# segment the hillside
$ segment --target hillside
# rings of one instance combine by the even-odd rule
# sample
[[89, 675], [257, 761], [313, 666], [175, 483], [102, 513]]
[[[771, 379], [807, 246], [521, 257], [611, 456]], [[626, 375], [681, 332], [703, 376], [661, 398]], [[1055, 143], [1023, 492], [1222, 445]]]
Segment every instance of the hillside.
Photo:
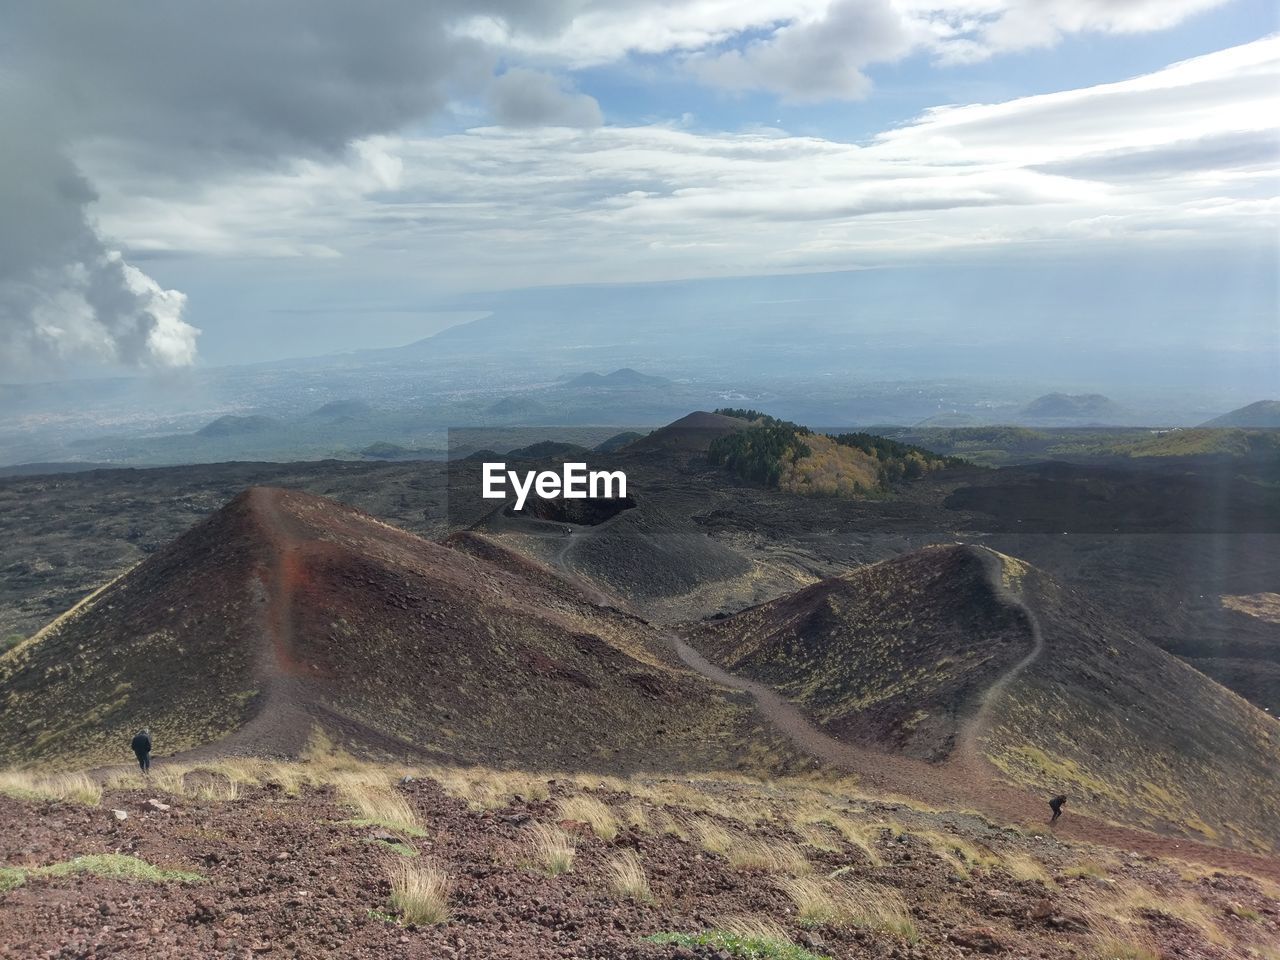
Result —
[[258, 433], [281, 426], [281, 422], [273, 418], [260, 415], [243, 416], [225, 415], [213, 421], [196, 431], [197, 436], [208, 438], [226, 438]]
[[567, 381], [566, 386], [573, 388], [617, 388], [660, 387], [672, 383], [667, 378], [644, 374], [630, 368], [621, 368], [604, 375], [593, 372], [583, 373]]
[[[778, 778], [766, 781], [699, 773], [672, 778], [359, 763], [348, 756], [317, 751], [301, 763], [236, 758], [197, 765], [161, 762], [145, 785], [137, 775], [111, 776], [101, 787], [88, 781], [12, 777], [0, 782], [0, 825], [10, 851], [0, 863], [0, 951], [14, 957], [206, 957], [293, 956], [355, 960], [414, 958], [661, 960], [958, 960], [971, 956], [1073, 960], [1270, 960], [1280, 929], [1280, 891], [1263, 863], [1215, 868], [1073, 842], [1046, 830], [1007, 829], [976, 813], [935, 810], [865, 793], [849, 780]], [[410, 897], [408, 884], [418, 878], [438, 881]]]
[[1036, 398], [1024, 407], [1020, 415], [1022, 419], [1035, 422], [1082, 421], [1096, 423], [1124, 421], [1126, 412], [1107, 397], [1099, 394], [1088, 394], [1076, 395], [1053, 393]]
[[697, 629], [691, 640], [725, 669], [764, 682], [804, 709], [823, 731], [845, 741], [947, 763], [975, 775], [974, 760], [991, 761], [1011, 783], [1044, 793], [1066, 791], [1101, 817], [1239, 846], [1280, 850], [1280, 804], [1270, 786], [1280, 775], [1280, 729], [1275, 720], [1129, 630], [1025, 564], [972, 546], [930, 548], [851, 572]]
[[1202, 427], [1222, 427], [1261, 428], [1265, 429], [1280, 428], [1280, 400], [1261, 400], [1229, 412], [1201, 424]]
[[801, 495], [852, 497], [886, 495], [897, 481], [918, 479], [930, 472], [963, 463], [957, 459], [941, 457], [924, 449], [868, 433], [846, 433], [832, 436], [752, 411], [717, 411], [751, 418], [750, 427], [714, 438], [707, 450], [707, 460], [710, 465], [722, 467], [738, 479]]
[[0, 659], [0, 763], [118, 760], [132, 730], [149, 724], [166, 754], [221, 740], [221, 751], [296, 754], [315, 725], [366, 751], [472, 760], [652, 767], [681, 762], [730, 763], [740, 712], [704, 682], [665, 663], [665, 644], [638, 620], [596, 606], [565, 585], [552, 592], [546, 582], [397, 530], [353, 508], [301, 493], [255, 487], [95, 595], [74, 612]]
[[750, 422], [741, 418], [703, 411], [695, 411], [629, 444], [626, 449], [631, 453], [658, 451], [704, 453], [715, 439], [748, 428]]

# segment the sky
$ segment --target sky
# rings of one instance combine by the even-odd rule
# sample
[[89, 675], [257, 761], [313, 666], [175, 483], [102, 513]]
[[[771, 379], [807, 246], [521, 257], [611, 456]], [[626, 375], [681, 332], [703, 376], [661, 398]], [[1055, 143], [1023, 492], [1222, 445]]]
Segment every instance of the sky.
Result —
[[[1077, 262], [1203, 264], [1207, 256], [1237, 265], [1230, 281], [1248, 316], [1204, 318], [1205, 343], [1224, 322], [1240, 350], [1279, 351], [1275, 305], [1280, 143], [1280, 24], [1274, 3], [1251, 0], [397, 0], [371, 5], [341, 0], [139, 0], [123, 5], [70, 0], [0, 2], [0, 380], [262, 360], [408, 342], [483, 311], [485, 295], [519, 288], [910, 268], [911, 284], [969, 261], [1008, 275]], [[1134, 325], [1159, 337], [1159, 318], [1177, 304], [1156, 284]], [[977, 328], [988, 320], [978, 312], [948, 321]]]

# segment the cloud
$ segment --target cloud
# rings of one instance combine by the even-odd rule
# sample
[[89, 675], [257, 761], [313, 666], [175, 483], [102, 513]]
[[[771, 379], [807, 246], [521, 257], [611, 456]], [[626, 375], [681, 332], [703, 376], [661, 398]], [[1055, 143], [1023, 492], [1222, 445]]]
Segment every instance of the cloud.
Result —
[[568, 90], [560, 79], [543, 72], [522, 68], [511, 68], [493, 81], [491, 95], [494, 117], [501, 124], [508, 127], [560, 126], [586, 128], [597, 127], [602, 123], [602, 113], [595, 98]]
[[39, 365], [80, 358], [139, 366], [187, 365], [194, 359], [197, 330], [182, 319], [185, 298], [177, 291], [165, 290], [126, 261], [101, 237], [88, 217], [87, 207], [96, 197], [91, 187], [59, 150], [41, 120], [10, 104], [0, 105], [0, 129], [24, 133], [0, 138], [0, 209], [5, 211], [0, 228], [0, 369], [16, 372]]
[[782, 25], [769, 38], [752, 41], [745, 47], [690, 61], [698, 77], [714, 85], [735, 90], [763, 89], [773, 91], [792, 101], [863, 98], [872, 86], [862, 69], [873, 63], [894, 61], [905, 55], [914, 45], [912, 28], [887, 0], [837, 0], [816, 19]]
[[[1098, 242], [1121, 242], [1131, 249], [1176, 243], [1247, 247], [1273, 233], [1277, 179], [1261, 145], [1280, 134], [1280, 40], [1268, 39], [1184, 62], [1131, 80], [1003, 102], [934, 109], [861, 145], [778, 133], [711, 133], [661, 125], [583, 129], [483, 127], [441, 137], [373, 137], [341, 162], [239, 177], [192, 199], [176, 186], [153, 204], [137, 200], [149, 184], [133, 183], [120, 195], [104, 187], [100, 213], [113, 232], [146, 237], [161, 249], [216, 253], [238, 248], [308, 259], [314, 246], [342, 254], [334, 269], [411, 270], [437, 290], [486, 289], [499, 277], [505, 286], [709, 276], [873, 265], [976, 247], [1050, 249], [1060, 256]], [[94, 168], [94, 181], [110, 185], [117, 176], [106, 166]], [[139, 210], [165, 213], [141, 220]]]
[[961, 61], [982, 60], [1001, 53], [1053, 46], [1066, 35], [1088, 33], [1141, 33], [1167, 29], [1196, 14], [1222, 5], [1229, 0], [949, 0], [945, 4], [930, 0], [907, 0], [903, 12], [928, 24], [936, 39], [934, 47], [946, 60]]
[[375, 8], [345, 0], [280, 0], [265, 4], [239, 0], [211, 4], [192, 0], [140, 0], [123, 5], [44, 0], [36, 4], [6, 4], [5, 72], [0, 77], [0, 208], [0, 337], [6, 366], [18, 369], [42, 362], [86, 358], [138, 366], [191, 363], [197, 332], [183, 318], [183, 295], [165, 290], [119, 255], [117, 245], [90, 216], [98, 190], [85, 175], [84, 156], [109, 162], [138, 182], [184, 183], [189, 194], [260, 171], [300, 170], [303, 162], [344, 163], [352, 144], [421, 120], [442, 109], [452, 96], [480, 95], [490, 80], [497, 53], [452, 30], [455, 23], [478, 13], [499, 18], [532, 35], [560, 23], [572, 0], [389, 0]]
[[974, 61], [1013, 51], [1052, 46], [1066, 36], [1091, 33], [1139, 33], [1166, 29], [1228, 0], [582, 0], [556, 30], [530, 30], [485, 15], [461, 23], [458, 32], [512, 53], [576, 68], [615, 62], [632, 55], [671, 55], [677, 63], [684, 62], [703, 83], [728, 89], [771, 91], [790, 101], [862, 98], [870, 88], [864, 69], [874, 64], [895, 62], [913, 53], [930, 54], [944, 61]]
[[[1217, 0], [392, 0], [371, 6], [350, 0], [137, 0], [126, 5], [45, 0], [5, 6], [5, 58], [0, 93], [0, 363], [10, 367], [81, 358], [148, 367], [191, 363], [198, 338], [183, 293], [165, 288], [139, 268], [146, 257], [218, 256], [399, 265], [416, 274], [425, 252], [444, 284], [478, 284], [498, 271], [512, 282], [684, 275], [795, 267], [902, 251], [1060, 235], [1074, 241], [1098, 223], [1111, 234], [1173, 235], [1180, 217], [1202, 230], [1255, 229], [1274, 193], [1249, 136], [1274, 130], [1275, 42], [1260, 42], [1124, 83], [1023, 100], [934, 110], [864, 146], [780, 134], [702, 134], [660, 126], [602, 128], [600, 105], [562, 76], [565, 70], [643, 54], [647, 65], [725, 89], [771, 91], [790, 101], [865, 97], [868, 67], [922, 52], [949, 59], [976, 59], [1077, 33], [1159, 30], [1216, 4]], [[495, 124], [452, 136], [423, 136], [426, 119], [486, 104]]]

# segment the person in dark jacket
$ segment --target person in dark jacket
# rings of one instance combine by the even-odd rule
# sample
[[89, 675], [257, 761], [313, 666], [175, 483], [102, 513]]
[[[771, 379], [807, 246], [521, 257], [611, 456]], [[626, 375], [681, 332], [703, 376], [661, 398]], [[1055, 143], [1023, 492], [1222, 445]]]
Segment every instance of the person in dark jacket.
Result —
[[1054, 797], [1049, 801], [1049, 805], [1052, 811], [1052, 816], [1050, 822], [1051, 825], [1057, 821], [1061, 815], [1063, 806], [1067, 801], [1068, 797], [1065, 795], [1059, 795]]
[[152, 747], [152, 739], [148, 728], [143, 728], [132, 738], [131, 747], [137, 758], [141, 769], [144, 774], [149, 773], [150, 761], [150, 755]]

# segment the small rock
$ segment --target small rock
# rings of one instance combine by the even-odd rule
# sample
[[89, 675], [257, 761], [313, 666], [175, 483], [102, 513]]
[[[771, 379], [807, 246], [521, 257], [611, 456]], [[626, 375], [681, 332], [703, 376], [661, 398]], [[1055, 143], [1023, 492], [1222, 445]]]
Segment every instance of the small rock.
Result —
[[953, 929], [948, 935], [948, 939], [953, 943], [959, 946], [986, 953], [994, 953], [1004, 950], [1004, 945], [998, 938], [994, 930], [989, 927], [968, 927]]
[[1041, 898], [1031, 907], [1029, 915], [1031, 919], [1038, 921], [1045, 921], [1052, 917], [1055, 911], [1053, 902], [1047, 898]]
[[825, 943], [821, 936], [811, 931], [801, 933], [800, 940], [801, 945], [813, 951], [820, 951], [825, 947]]
[[274, 862], [284, 862], [290, 859], [290, 856], [288, 852], [284, 852], [282, 851], [274, 857]]
[[122, 809], [112, 809], [111, 812], [112, 816], [118, 821], [125, 821], [128, 817], [128, 812]]
[[172, 807], [168, 804], [164, 803], [159, 800], [151, 797], [150, 799], [146, 800], [144, 805], [150, 809], [159, 812], [169, 811]]

